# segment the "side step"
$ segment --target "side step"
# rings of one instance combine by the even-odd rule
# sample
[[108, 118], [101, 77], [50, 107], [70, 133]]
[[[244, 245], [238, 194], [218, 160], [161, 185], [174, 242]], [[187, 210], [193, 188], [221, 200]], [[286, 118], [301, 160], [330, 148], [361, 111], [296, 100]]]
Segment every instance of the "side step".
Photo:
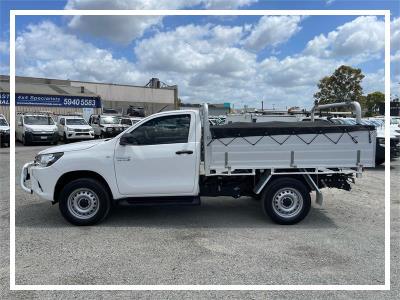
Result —
[[116, 200], [117, 204], [122, 206], [126, 205], [133, 206], [195, 206], [201, 204], [200, 197], [198, 196], [177, 196], [173, 197], [136, 197], [124, 198]]

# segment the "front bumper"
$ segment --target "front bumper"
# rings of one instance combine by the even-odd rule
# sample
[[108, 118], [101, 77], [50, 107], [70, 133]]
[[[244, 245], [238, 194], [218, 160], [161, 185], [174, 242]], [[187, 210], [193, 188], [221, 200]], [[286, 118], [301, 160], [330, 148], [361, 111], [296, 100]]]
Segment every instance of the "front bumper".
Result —
[[69, 130], [66, 134], [67, 139], [72, 140], [94, 139], [94, 132], [71, 132]]
[[35, 132], [25, 132], [25, 140], [29, 143], [33, 143], [50, 142], [54, 143], [58, 142], [59, 139], [58, 132], [43, 133]]
[[5, 144], [9, 145], [10, 143], [10, 135], [9, 133], [1, 132], [0, 135], [0, 144], [3, 145]]
[[46, 200], [53, 201], [54, 195], [54, 189], [58, 180], [60, 175], [57, 169], [52, 166], [48, 167], [40, 167], [32, 161], [24, 165], [21, 171], [20, 181], [20, 185], [23, 190], [28, 193], [37, 195], [41, 198]]

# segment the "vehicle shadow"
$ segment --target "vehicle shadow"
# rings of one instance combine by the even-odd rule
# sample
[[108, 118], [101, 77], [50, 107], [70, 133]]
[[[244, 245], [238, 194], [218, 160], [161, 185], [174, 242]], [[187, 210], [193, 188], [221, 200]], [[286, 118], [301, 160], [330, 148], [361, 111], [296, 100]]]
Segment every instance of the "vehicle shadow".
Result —
[[[385, 164], [381, 164], [383, 165], [379, 165], [373, 168], [374, 167], [370, 167], [364, 169], [368, 171], [369, 172], [384, 172], [385, 168]], [[392, 165], [393, 161], [391, 161], [390, 168], [390, 170], [392, 170], [396, 168]]]
[[[138, 207], [126, 206], [114, 207], [110, 213], [109, 217], [97, 226], [106, 227], [171, 228], [274, 228], [282, 226], [274, 223], [262, 213], [261, 204], [257, 201], [245, 197], [238, 199], [224, 199], [208, 198], [202, 199], [202, 206], [164, 206]], [[73, 226], [63, 219], [59, 211], [57, 206], [52, 206], [45, 202], [43, 203], [34, 203], [25, 205], [17, 210], [16, 219], [16, 227], [64, 227]], [[313, 207], [306, 219], [292, 227], [291, 230], [309, 228], [309, 229], [332, 228], [337, 228], [336, 224], [325, 213], [323, 209], [317, 207]]]

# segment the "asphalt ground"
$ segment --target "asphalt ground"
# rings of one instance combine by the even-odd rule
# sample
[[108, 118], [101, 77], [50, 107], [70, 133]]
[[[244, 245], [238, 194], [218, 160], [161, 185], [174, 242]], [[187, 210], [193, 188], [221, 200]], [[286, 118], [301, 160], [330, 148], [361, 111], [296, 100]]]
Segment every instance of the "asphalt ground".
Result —
[[[366, 170], [362, 178], [358, 179], [351, 192], [324, 189], [324, 203], [322, 207], [314, 204], [307, 218], [300, 223], [292, 226], [277, 226], [262, 214], [260, 203], [248, 198], [233, 199], [227, 197], [202, 199], [202, 205], [198, 207], [166, 207], [116, 208], [102, 224], [90, 227], [76, 227], [66, 222], [59, 213], [58, 206], [23, 192], [18, 185], [20, 169], [25, 162], [32, 160], [36, 153], [49, 146], [34, 146], [24, 147], [18, 144], [16, 151], [16, 283], [21, 285], [34, 284], [261, 284], [363, 284], [384, 285], [384, 166]], [[399, 296], [399, 255], [400, 161], [392, 161], [391, 171], [392, 181], [391, 218], [392, 290], [383, 292], [312, 292], [304, 291], [282, 292], [216, 292], [212, 291], [198, 292], [141, 292], [119, 291], [115, 292], [93, 291], [87, 292], [9, 291], [9, 148], [0, 150], [0, 202], [1, 262], [0, 277], [2, 282], [1, 299], [44, 298], [51, 299], [55, 297], [64, 299], [105, 298], [116, 297], [123, 298], [140, 297], [152, 299], [199, 298], [197, 299], [227, 297], [235, 299], [272, 297], [276, 298], [305, 299], [320, 297], [336, 299], [357, 298], [380, 298], [393, 299]]]

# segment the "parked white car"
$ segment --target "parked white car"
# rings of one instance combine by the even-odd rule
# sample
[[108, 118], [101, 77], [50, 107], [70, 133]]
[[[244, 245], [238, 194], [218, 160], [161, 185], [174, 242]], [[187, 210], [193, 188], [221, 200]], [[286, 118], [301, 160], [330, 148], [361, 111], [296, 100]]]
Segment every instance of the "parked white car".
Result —
[[200, 196], [229, 196], [233, 197], [248, 196], [260, 198], [262, 211], [279, 224], [293, 224], [302, 220], [309, 212], [311, 205], [310, 191], [315, 191], [317, 203], [322, 204], [322, 188], [327, 187], [349, 190], [356, 174], [360, 175], [364, 167], [375, 166], [375, 128], [367, 125], [346, 125], [340, 126], [318, 122], [274, 123], [246, 123], [209, 126], [208, 108], [205, 103], [202, 114], [194, 110], [171, 111], [158, 113], [145, 118], [112, 139], [89, 141], [54, 147], [39, 152], [33, 161], [24, 165], [21, 174], [21, 186], [27, 193], [34, 193], [41, 198], [57, 203], [63, 216], [70, 222], [77, 225], [90, 225], [103, 220], [108, 214], [113, 202], [122, 205], [180, 204], [189, 205], [200, 205]]
[[124, 131], [124, 128], [120, 123], [121, 116], [115, 115], [101, 114], [103, 115], [92, 115], [89, 120], [89, 125], [93, 128], [94, 132], [96, 138], [100, 138], [102, 139], [116, 136], [117, 135]]
[[120, 122], [120, 124], [124, 127], [124, 131], [125, 130], [138, 122], [144, 118], [138, 117], [133, 117], [127, 116], [129, 117], [121, 117]]
[[46, 114], [36, 113], [24, 113], [22, 114], [18, 114], [16, 120], [16, 139], [20, 141], [25, 145], [29, 145], [33, 143], [44, 143], [57, 144], [58, 140], [58, 129], [52, 117]]
[[82, 118], [84, 117], [76, 116], [59, 116], [57, 125], [59, 137], [66, 143], [72, 141], [83, 140], [94, 139], [95, 136], [93, 128]]
[[10, 128], [8, 123], [4, 115], [0, 114], [0, 147], [5, 147], [3, 146], [8, 145], [9, 147], [10, 139]]

